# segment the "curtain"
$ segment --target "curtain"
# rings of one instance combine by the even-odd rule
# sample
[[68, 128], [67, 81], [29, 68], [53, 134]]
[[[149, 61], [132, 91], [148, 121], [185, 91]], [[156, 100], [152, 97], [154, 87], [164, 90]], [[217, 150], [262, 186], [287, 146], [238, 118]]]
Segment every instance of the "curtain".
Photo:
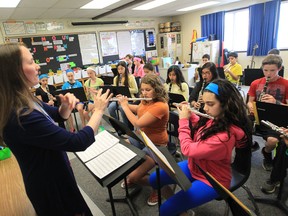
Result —
[[212, 34], [215, 34], [216, 38], [214, 39], [219, 40], [220, 40], [220, 44], [219, 55], [220, 57], [222, 52], [222, 44], [224, 37], [224, 11], [220, 12], [201, 16], [201, 37], [205, 37], [205, 36], [209, 37], [211, 33]]
[[269, 50], [276, 47], [277, 43], [277, 37], [280, 9], [281, 0], [275, 0], [269, 2], [253, 5], [249, 7], [250, 16], [249, 31], [249, 36], [247, 54], [249, 56], [253, 55], [253, 49], [257, 43], [259, 47], [255, 51], [256, 56], [266, 56]]

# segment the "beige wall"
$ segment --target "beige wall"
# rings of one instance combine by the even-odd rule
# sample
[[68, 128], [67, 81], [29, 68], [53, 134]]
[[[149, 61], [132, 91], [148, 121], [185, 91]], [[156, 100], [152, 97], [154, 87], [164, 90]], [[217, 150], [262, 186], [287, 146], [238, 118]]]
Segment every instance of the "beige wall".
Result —
[[[247, 7], [247, 6], [263, 2], [266, 0], [243, 0], [226, 6], [216, 7], [212, 9], [206, 10], [202, 10], [189, 13], [184, 15], [173, 17], [173, 21], [180, 21], [182, 30], [183, 40], [183, 48], [182, 52], [184, 61], [190, 61], [190, 44], [192, 37], [192, 33], [193, 29], [197, 30], [198, 37], [201, 37], [201, 21], [200, 17], [203, 15], [220, 11], [227, 11], [240, 8]], [[244, 69], [249, 65], [250, 67], [252, 56], [247, 56], [246, 52], [240, 52], [239, 55], [238, 60]], [[285, 73], [287, 79], [288, 76], [288, 51], [281, 51], [281, 56], [282, 56], [285, 68]], [[255, 57], [255, 68], [259, 68], [264, 57]]]

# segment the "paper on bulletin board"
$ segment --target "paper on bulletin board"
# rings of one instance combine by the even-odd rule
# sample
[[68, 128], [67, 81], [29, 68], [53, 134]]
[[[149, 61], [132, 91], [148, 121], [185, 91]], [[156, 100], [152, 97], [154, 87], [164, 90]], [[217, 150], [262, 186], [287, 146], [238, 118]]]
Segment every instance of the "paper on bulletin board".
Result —
[[141, 56], [145, 55], [145, 48], [144, 31], [142, 30], [133, 30], [135, 31], [131, 31], [131, 38], [132, 50], [132, 54], [135, 56]]
[[119, 56], [120, 59], [124, 58], [127, 54], [132, 54], [132, 48], [131, 39], [131, 35], [129, 31], [120, 31], [118, 32], [117, 33], [117, 40], [118, 44]]
[[118, 55], [118, 47], [117, 43], [116, 32], [100, 32], [100, 38], [101, 44], [102, 56], [105, 56]]
[[99, 62], [99, 53], [97, 44], [96, 35], [93, 33], [89, 34], [79, 34], [78, 36], [80, 48], [81, 55], [82, 57], [82, 61], [83, 65], [91, 64], [98, 64]]
[[3, 25], [6, 35], [13, 35], [20, 34], [24, 34], [26, 33], [25, 29], [24, 22], [18, 22], [14, 21], [12, 22], [3, 22]]

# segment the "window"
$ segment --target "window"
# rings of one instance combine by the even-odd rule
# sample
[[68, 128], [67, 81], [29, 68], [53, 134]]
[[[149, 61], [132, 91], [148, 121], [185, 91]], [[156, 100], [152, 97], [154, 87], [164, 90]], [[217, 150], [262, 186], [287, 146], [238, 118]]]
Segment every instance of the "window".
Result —
[[287, 25], [288, 15], [287, 10], [288, 12], [288, 3], [287, 1], [285, 2], [281, 2], [280, 9], [280, 15], [279, 20], [278, 33], [277, 48], [280, 49], [287, 49], [288, 47], [288, 39], [287, 41], [288, 30]]
[[242, 51], [247, 51], [248, 40], [249, 24], [249, 10], [248, 8], [240, 10], [228, 12], [225, 13], [224, 38], [224, 48], [229, 49], [227, 50]]

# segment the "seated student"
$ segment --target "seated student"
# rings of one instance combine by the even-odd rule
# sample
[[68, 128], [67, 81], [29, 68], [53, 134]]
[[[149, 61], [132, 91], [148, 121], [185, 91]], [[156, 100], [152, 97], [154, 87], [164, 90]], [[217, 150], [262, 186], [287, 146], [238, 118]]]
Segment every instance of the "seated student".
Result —
[[225, 74], [226, 79], [236, 85], [239, 84], [240, 76], [244, 75], [243, 74], [242, 70], [242, 66], [241, 65], [237, 63], [238, 54], [235, 52], [229, 52], [228, 55], [229, 60], [229, 64], [228, 64], [223, 67]]
[[89, 77], [89, 79], [85, 81], [84, 86], [87, 93], [88, 99], [89, 100], [88, 105], [87, 111], [84, 110], [84, 116], [85, 120], [89, 121], [89, 113], [92, 112], [93, 112], [94, 105], [94, 101], [93, 100], [95, 93], [96, 95], [99, 88], [99, 86], [103, 86], [104, 85], [104, 81], [100, 78], [98, 78], [96, 72], [96, 68], [92, 67], [88, 67], [87, 69], [87, 73]]
[[211, 82], [216, 79], [218, 79], [218, 75], [217, 71], [216, 66], [215, 64], [211, 62], [207, 62], [202, 66], [202, 70], [200, 78], [200, 82], [197, 82], [195, 87], [189, 97], [189, 102], [190, 102], [192, 107], [201, 111], [202, 111], [203, 107], [203, 98], [202, 100], [203, 91], [207, 85]]
[[[160, 206], [160, 215], [187, 215], [187, 210], [194, 208], [215, 199], [219, 196], [209, 182], [197, 167], [196, 163], [206, 171], [210, 173], [222, 184], [228, 189], [231, 182], [231, 162], [232, 152], [234, 148], [245, 148], [249, 152], [252, 141], [251, 125], [246, 123], [249, 122], [247, 114], [246, 106], [239, 92], [232, 83], [226, 80], [218, 79], [208, 84], [203, 93], [204, 111], [215, 119], [213, 120], [195, 115], [188, 107], [188, 105], [183, 105], [178, 109], [179, 113], [179, 136], [181, 151], [189, 159], [178, 163], [184, 173], [192, 183], [192, 186], [186, 191], [181, 190], [175, 194], [170, 190], [170, 194], [166, 190], [166, 201]], [[160, 170], [160, 186], [175, 184], [174, 180], [167, 175], [164, 170]], [[150, 175], [150, 183], [155, 190], [158, 186], [156, 172]]]
[[134, 57], [133, 61], [135, 66], [134, 69], [134, 73], [132, 74], [136, 77], [138, 77], [142, 78], [145, 74], [143, 69], [144, 63], [143, 65], [143, 60], [139, 57]]
[[125, 57], [125, 62], [126, 60], [128, 70], [130, 74], [133, 74], [134, 72], [135, 65], [133, 63], [133, 56], [131, 54], [127, 54]]
[[[276, 104], [283, 105], [288, 103], [288, 81], [282, 77], [277, 74], [281, 70], [282, 64], [282, 58], [278, 55], [268, 55], [263, 59], [262, 64], [262, 69], [265, 77], [256, 80], [251, 83], [248, 93], [249, 97], [249, 100], [247, 104], [251, 115], [253, 115], [253, 102], [259, 100], [263, 102], [272, 103]], [[272, 168], [272, 152], [276, 145], [279, 141], [279, 136], [276, 132], [261, 125], [257, 126], [257, 130], [261, 133], [264, 139], [266, 140], [265, 147], [262, 148], [262, 153], [264, 157], [262, 165], [265, 170], [270, 171]]]
[[184, 96], [186, 102], [187, 100], [188, 102], [189, 92], [189, 87], [184, 78], [182, 72], [179, 67], [180, 66], [172, 65], [174, 66], [170, 66], [167, 71], [167, 76], [166, 83], [164, 83], [164, 87], [167, 92], [169, 93], [180, 94]]
[[[71, 69], [67, 69], [66, 71], [66, 75], [68, 79], [68, 81], [63, 84], [62, 89], [63, 90], [65, 90], [70, 89], [83, 87], [81, 83], [77, 80], [75, 80], [74, 75], [74, 71]], [[85, 124], [84, 111], [84, 103], [80, 102], [78, 104], [77, 102], [76, 108], [79, 113], [80, 118], [82, 123], [82, 127], [83, 127], [87, 124]], [[70, 116], [67, 121], [67, 123], [71, 132], [75, 132], [73, 120], [72, 116]]]
[[268, 51], [268, 55], [272, 54], [275, 55], [280, 55], [280, 50], [275, 48], [272, 49]]
[[201, 81], [201, 77], [199, 73], [199, 69], [203, 67], [202, 66], [206, 63], [210, 61], [210, 55], [208, 54], [204, 54], [202, 57], [202, 61], [199, 65], [199, 67], [195, 68], [194, 81], [195, 82]]
[[160, 74], [155, 72], [154, 67], [151, 63], [146, 63], [143, 67], [143, 68], [145, 75], [150, 74], [156, 74], [158, 76], [162, 83], [163, 85], [165, 82], [165, 81], [160, 75]]
[[[113, 79], [113, 86], [124, 86], [128, 87], [132, 98], [135, 98], [135, 94], [139, 93], [138, 92], [138, 89], [137, 84], [135, 78], [132, 74], [130, 74], [127, 67], [126, 62], [122, 61], [121, 61], [116, 65], [118, 75]], [[111, 102], [108, 107], [109, 115], [116, 119], [117, 119], [117, 113], [116, 115], [118, 104], [117, 106], [117, 102]], [[129, 126], [129, 122], [126, 116], [121, 107], [119, 107], [120, 112], [124, 123], [128, 126]], [[115, 98], [115, 96], [118, 97], [122, 95], [114, 95]]]
[[[158, 76], [153, 74], [145, 75], [141, 80], [141, 97], [146, 98], [153, 98], [153, 100], [147, 101], [143, 101], [138, 105], [128, 104], [126, 97], [121, 97], [119, 102], [125, 113], [130, 122], [134, 125], [135, 128], [138, 128], [145, 132], [146, 134], [156, 146], [167, 146], [168, 141], [167, 126], [169, 116], [168, 97], [167, 93], [164, 88]], [[155, 166], [154, 160], [149, 156], [146, 148], [143, 147], [145, 146], [134, 139], [129, 138], [130, 143], [137, 147], [147, 152], [146, 160], [128, 176], [127, 180], [128, 186], [135, 184], [148, 185], [148, 180], [149, 176], [148, 172]], [[147, 201], [148, 205], [156, 205], [158, 201], [157, 191], [154, 190], [149, 197]], [[125, 185], [122, 183], [122, 188]]]
[[39, 77], [40, 85], [38, 89], [37, 87], [35, 94], [37, 98], [46, 103], [46, 104], [50, 106], [54, 106], [57, 101], [55, 95], [56, 88], [52, 85], [48, 85], [48, 80], [49, 76], [46, 74], [41, 74]]

